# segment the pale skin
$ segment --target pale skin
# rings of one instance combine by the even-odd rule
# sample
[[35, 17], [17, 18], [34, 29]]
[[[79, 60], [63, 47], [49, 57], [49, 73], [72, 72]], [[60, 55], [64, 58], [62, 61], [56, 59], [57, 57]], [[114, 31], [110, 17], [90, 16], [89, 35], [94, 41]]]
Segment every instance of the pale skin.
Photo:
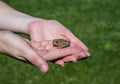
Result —
[[25, 39], [20, 37], [20, 36], [17, 35], [9, 31], [0, 31], [0, 52], [2, 53], [11, 55], [11, 56], [20, 60], [27, 61], [31, 62], [32, 64], [38, 67], [41, 71], [45, 73], [46, 71], [47, 73], [48, 68], [45, 67], [48, 66], [46, 62], [45, 62], [43, 58], [41, 58], [41, 56], [36, 53], [29, 43], [28, 40]]
[[[20, 12], [15, 10], [4, 3], [5, 2], [0, 1], [0, 30], [6, 30], [14, 32], [18, 32], [22, 33], [29, 34], [31, 38], [31, 42], [27, 41], [20, 37], [10, 32], [7, 32], [7, 35], [4, 35], [7, 37], [5, 37], [7, 41], [6, 44], [4, 44], [5, 49], [1, 48], [0, 51], [1, 52], [5, 51], [4, 53], [10, 54], [11, 55], [16, 58], [27, 61], [31, 62], [31, 63], [40, 68], [43, 72], [47, 72], [49, 68], [49, 67], [46, 61], [49, 61], [56, 60], [55, 63], [60, 65], [63, 66], [64, 66], [64, 62], [75, 62], [80, 59], [86, 57], [90, 56], [90, 53], [88, 52], [88, 48], [86, 47], [84, 43], [77, 38], [65, 27], [57, 21], [53, 20], [47, 20], [33, 17]], [[62, 49], [58, 49], [52, 46], [51, 41], [59, 38], [65, 39], [70, 41], [72, 45], [69, 47]], [[23, 49], [25, 53], [21, 54], [19, 54], [23, 56], [18, 57], [20, 56], [16, 54], [19, 49], [19, 47], [17, 46], [11, 46], [15, 43], [16, 45], [20, 45], [21, 44], [20, 48]], [[11, 36], [11, 38], [17, 40], [14, 42], [8, 37]], [[8, 48], [6, 47], [10, 48], [7, 52], [4, 50]], [[15, 49], [15, 51], [8, 51], [12, 49]], [[1, 31], [2, 34], [6, 32]], [[25, 47], [21, 45], [25, 45], [27, 47]], [[10, 45], [9, 47], [5, 45]], [[56, 59], [61, 58], [58, 60]], [[21, 53], [23, 52], [21, 51], [20, 51]], [[9, 17], [9, 21], [8, 19]], [[31, 46], [32, 44], [32, 48]], [[19, 40], [21, 41], [18, 41]], [[8, 43], [9, 42], [11, 43]]]
[[[44, 65], [48, 66], [47, 63], [46, 63], [42, 60], [51, 61], [52, 61], [65, 56], [61, 55], [62, 54], [69, 55], [71, 54], [67, 48], [65, 50], [68, 52], [64, 52], [62, 51], [64, 50], [59, 50], [55, 48], [49, 49], [46, 50], [45, 46], [46, 48], [48, 44], [51, 46], [53, 45], [48, 43], [50, 43], [50, 41], [43, 41], [39, 42], [39, 44], [33, 42], [32, 44], [29, 40], [28, 40], [21, 37], [16, 34], [13, 33], [9, 31], [0, 31], [0, 52], [3, 53], [11, 55], [11, 56], [20, 60], [21, 60], [25, 61], [30, 62], [34, 65], [36, 66], [43, 71], [43, 72], [47, 70], [46, 67], [44, 71], [44, 66], [41, 66], [43, 62], [44, 64]], [[37, 48], [37, 50], [33, 49], [31, 45], [37, 45], [38, 47], [38, 44], [40, 48]], [[74, 49], [77, 49], [73, 47], [75, 46], [71, 46], [72, 51], [76, 52], [76, 53], [80, 52]], [[61, 53], [59, 52], [63, 52], [64, 53]]]

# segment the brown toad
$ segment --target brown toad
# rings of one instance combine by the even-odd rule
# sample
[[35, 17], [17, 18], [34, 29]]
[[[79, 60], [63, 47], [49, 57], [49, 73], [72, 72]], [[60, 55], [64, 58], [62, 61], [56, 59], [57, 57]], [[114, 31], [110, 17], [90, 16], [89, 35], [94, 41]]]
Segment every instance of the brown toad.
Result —
[[53, 46], [59, 48], [65, 48], [70, 46], [70, 42], [66, 40], [62, 39], [54, 39], [53, 42]]

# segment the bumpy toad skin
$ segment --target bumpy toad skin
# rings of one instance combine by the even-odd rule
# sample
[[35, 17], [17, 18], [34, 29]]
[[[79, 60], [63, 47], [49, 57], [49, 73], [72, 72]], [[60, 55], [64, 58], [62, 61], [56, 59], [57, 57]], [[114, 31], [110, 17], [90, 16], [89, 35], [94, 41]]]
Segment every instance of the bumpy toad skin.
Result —
[[66, 40], [62, 39], [54, 39], [53, 42], [53, 46], [59, 48], [65, 48], [70, 46], [70, 42]]

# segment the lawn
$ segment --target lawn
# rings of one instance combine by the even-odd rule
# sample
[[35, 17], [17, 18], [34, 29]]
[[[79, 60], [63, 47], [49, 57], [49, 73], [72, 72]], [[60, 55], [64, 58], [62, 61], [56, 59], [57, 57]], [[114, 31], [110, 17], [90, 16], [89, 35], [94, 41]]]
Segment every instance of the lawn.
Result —
[[[63, 24], [68, 28], [80, 39], [89, 47], [91, 53], [91, 57], [85, 60], [78, 61], [77, 63], [68, 63], [63, 67], [49, 63], [50, 67], [50, 71], [46, 74], [41, 73], [36, 67], [32, 66], [16, 60], [8, 57], [4, 55], [0, 54], [0, 84], [120, 84], [120, 52], [120, 4], [120, 0], [3, 0], [15, 9], [33, 16], [41, 18], [49, 19], [53, 19], [57, 20]], [[21, 35], [25, 37], [27, 36], [23, 35]]]

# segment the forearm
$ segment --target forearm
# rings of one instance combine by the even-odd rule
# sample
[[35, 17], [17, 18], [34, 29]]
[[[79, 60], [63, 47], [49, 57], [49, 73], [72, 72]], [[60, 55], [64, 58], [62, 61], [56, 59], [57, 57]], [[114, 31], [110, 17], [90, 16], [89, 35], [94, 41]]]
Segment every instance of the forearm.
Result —
[[35, 20], [37, 19], [33, 17], [25, 14], [17, 11], [12, 8], [6, 4], [4, 2], [0, 1], [0, 30], [11, 30], [9, 31], [17, 32], [28, 33], [28, 31], [27, 26], [29, 22], [30, 24], [30, 22]]

